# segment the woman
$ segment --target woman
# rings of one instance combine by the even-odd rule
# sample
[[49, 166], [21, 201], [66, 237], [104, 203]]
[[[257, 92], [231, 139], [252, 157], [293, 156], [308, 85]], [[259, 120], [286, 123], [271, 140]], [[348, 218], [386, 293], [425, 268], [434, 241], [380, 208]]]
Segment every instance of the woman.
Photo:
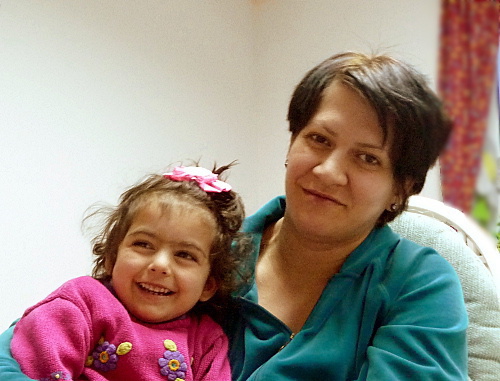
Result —
[[466, 313], [459, 282], [453, 268], [433, 250], [421, 247], [398, 236], [386, 225], [405, 209], [409, 196], [421, 192], [428, 170], [436, 160], [450, 133], [450, 122], [443, 113], [440, 102], [426, 84], [422, 76], [406, 64], [388, 57], [346, 53], [331, 57], [310, 71], [295, 89], [288, 111], [291, 139], [286, 162], [286, 197], [275, 198], [247, 220], [245, 230], [253, 234], [256, 245], [254, 282], [238, 297], [241, 317], [231, 328], [233, 380], [467, 380]]
[[[466, 313], [459, 281], [452, 267], [432, 249], [423, 248], [398, 236], [386, 225], [405, 209], [408, 197], [421, 191], [428, 169], [433, 165], [446, 142], [451, 127], [435, 94], [430, 90], [422, 76], [406, 64], [386, 56], [370, 56], [354, 53], [343, 53], [330, 58], [311, 70], [298, 85], [292, 97], [288, 114], [290, 124], [291, 140], [286, 161], [286, 196], [272, 200], [246, 221], [245, 230], [253, 235], [257, 249], [250, 267], [255, 269], [252, 281], [235, 299], [238, 310], [227, 329], [231, 342], [231, 357], [233, 380], [462, 380], [467, 378]], [[9, 335], [3, 335], [3, 358], [0, 364], [0, 379], [5, 380], [26, 380], [12, 364], [4, 351]]]

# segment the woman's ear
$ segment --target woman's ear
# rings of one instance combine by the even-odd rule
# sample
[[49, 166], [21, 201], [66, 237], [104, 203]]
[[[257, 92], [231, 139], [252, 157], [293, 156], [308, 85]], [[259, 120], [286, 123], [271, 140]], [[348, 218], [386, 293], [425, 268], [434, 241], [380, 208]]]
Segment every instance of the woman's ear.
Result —
[[410, 196], [414, 194], [414, 192], [413, 190], [416, 183], [416, 180], [412, 178], [409, 178], [405, 180], [404, 184], [404, 188], [407, 195]]
[[[400, 209], [398, 208], [404, 207], [403, 203], [412, 195], [414, 194], [413, 188], [415, 184], [415, 180], [411, 179], [406, 179], [403, 184], [397, 185], [394, 192], [394, 196], [392, 201], [386, 210], [390, 211], [394, 211]], [[395, 210], [394, 208], [395, 205]]]
[[199, 301], [204, 302], [208, 300], [213, 297], [216, 292], [218, 288], [217, 282], [213, 276], [209, 276], [206, 282], [203, 290], [201, 295], [199, 299]]

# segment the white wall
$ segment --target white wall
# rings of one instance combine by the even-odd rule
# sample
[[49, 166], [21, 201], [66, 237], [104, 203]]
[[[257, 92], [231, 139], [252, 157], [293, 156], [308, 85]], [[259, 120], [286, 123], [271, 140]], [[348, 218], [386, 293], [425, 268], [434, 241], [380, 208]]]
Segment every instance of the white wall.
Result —
[[255, 124], [252, 120], [253, 85], [251, 4], [247, 2], [182, 0], [177, 1], [55, 0], [2, 0], [0, 7], [0, 261], [0, 327], [5, 327], [27, 307], [69, 278], [89, 273], [91, 259], [89, 245], [80, 232], [81, 217], [87, 207], [96, 201], [115, 202], [122, 191], [147, 173], [157, 171], [178, 160], [202, 158], [202, 164], [211, 166], [215, 159], [221, 165], [240, 158], [241, 163], [229, 177], [238, 189], [245, 191], [245, 176], [253, 173], [250, 151], [256, 141]]
[[[91, 266], [90, 246], [80, 230], [81, 217], [87, 207], [98, 201], [114, 203], [123, 189], [147, 173], [161, 170], [174, 161], [201, 158], [201, 163], [209, 166], [216, 160], [220, 165], [239, 158], [240, 163], [230, 174], [229, 181], [244, 196], [249, 214], [269, 198], [282, 193], [283, 166], [288, 140], [286, 121], [287, 104], [294, 86], [308, 69], [331, 54], [345, 49], [380, 50], [407, 59], [434, 79], [436, 71], [439, 0], [335, 0], [256, 0], [252, 1], [218, 0], [1, 0], [0, 9], [0, 261], [0, 331], [32, 304], [69, 278], [89, 273]], [[432, 181], [426, 192], [439, 198], [437, 182]]]

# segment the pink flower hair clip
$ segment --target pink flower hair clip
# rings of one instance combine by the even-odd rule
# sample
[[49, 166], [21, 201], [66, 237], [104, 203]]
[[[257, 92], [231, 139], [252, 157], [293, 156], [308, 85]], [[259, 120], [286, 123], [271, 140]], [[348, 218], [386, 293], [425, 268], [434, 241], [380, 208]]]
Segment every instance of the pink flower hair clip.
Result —
[[218, 176], [210, 171], [202, 167], [190, 166], [188, 167], [180, 166], [174, 168], [172, 172], [163, 174], [164, 177], [177, 181], [189, 181], [193, 180], [197, 182], [201, 189], [207, 192], [213, 192], [217, 193], [230, 191], [232, 188], [229, 184], [218, 179]]

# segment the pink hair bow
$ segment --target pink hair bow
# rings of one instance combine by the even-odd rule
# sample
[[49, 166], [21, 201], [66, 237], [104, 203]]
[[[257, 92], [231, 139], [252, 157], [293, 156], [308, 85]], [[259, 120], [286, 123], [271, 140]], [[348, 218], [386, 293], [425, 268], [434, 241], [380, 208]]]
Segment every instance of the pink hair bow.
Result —
[[217, 193], [230, 191], [232, 188], [229, 184], [217, 179], [217, 175], [206, 169], [205, 168], [192, 166], [188, 167], [178, 166], [180, 167], [175, 167], [173, 171], [169, 173], [166, 173], [162, 176], [177, 181], [189, 181], [193, 180], [197, 182], [201, 188], [203, 190], [207, 192], [213, 192]]

